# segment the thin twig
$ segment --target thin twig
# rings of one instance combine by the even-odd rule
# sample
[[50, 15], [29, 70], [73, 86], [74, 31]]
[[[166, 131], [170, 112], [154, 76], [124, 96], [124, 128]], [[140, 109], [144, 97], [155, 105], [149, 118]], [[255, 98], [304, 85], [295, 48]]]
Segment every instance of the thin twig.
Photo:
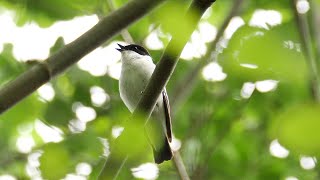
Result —
[[306, 60], [309, 70], [310, 77], [313, 95], [313, 97], [316, 102], [320, 102], [320, 82], [317, 65], [315, 59], [314, 54], [312, 50], [311, 39], [308, 22], [307, 23], [306, 17], [298, 12], [296, 5], [298, 1], [299, 0], [292, 0], [291, 2], [292, 8], [297, 26], [298, 28], [302, 50]]
[[[127, 29], [123, 29], [120, 33], [124, 41], [125, 41], [130, 44], [133, 44], [134, 42], [134, 41], [132, 37]], [[114, 0], [107, 0], [108, 5], [110, 10], [113, 11], [117, 10], [116, 9], [115, 5], [113, 1]]]
[[216, 37], [213, 42], [209, 45], [206, 55], [198, 62], [196, 66], [187, 73], [184, 77], [185, 78], [176, 84], [178, 84], [173, 92], [173, 97], [175, 97], [172, 101], [171, 106], [173, 110], [175, 113], [178, 106], [183, 103], [191, 93], [197, 81], [198, 75], [201, 70], [204, 66], [210, 62], [212, 62], [212, 54], [216, 48], [217, 44], [223, 35], [224, 32], [232, 18], [237, 14], [242, 4], [243, 0], [235, 0], [234, 4], [229, 13], [226, 17], [218, 31]]
[[314, 0], [310, 0], [310, 5], [311, 17], [311, 21], [313, 29], [313, 36], [315, 40], [315, 45], [316, 53], [315, 57], [318, 69], [320, 68], [320, 12], [319, 14], [320, 9], [318, 5]]
[[114, 178], [112, 179], [117, 179], [117, 178], [119, 175], [121, 171], [121, 170], [125, 164], [128, 158], [128, 157], [127, 155], [122, 163], [120, 168], [118, 170], [117, 168], [117, 173], [116, 173]]
[[190, 180], [189, 176], [187, 172], [184, 164], [179, 151], [175, 151], [177, 152], [174, 152], [174, 159], [173, 157], [174, 164], [177, 170], [181, 180]]
[[[317, 65], [318, 70], [320, 67], [320, 16], [319, 11], [320, 9], [317, 3], [313, 0], [309, 0], [310, 6], [311, 16], [311, 20], [313, 31], [313, 35], [312, 39], [315, 39], [315, 48], [316, 52], [315, 54], [315, 58]], [[320, 167], [319, 163], [316, 163], [316, 169], [318, 179], [320, 179]]]

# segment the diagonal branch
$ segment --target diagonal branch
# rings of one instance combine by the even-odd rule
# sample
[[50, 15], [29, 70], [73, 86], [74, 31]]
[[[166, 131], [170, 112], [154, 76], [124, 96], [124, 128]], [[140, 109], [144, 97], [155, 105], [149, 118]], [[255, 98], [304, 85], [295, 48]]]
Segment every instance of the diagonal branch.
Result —
[[[188, 22], [190, 23], [187, 29], [184, 29], [185, 36], [177, 36], [179, 32], [172, 32], [172, 38], [165, 50], [162, 57], [160, 61], [157, 65], [155, 70], [144, 92], [142, 97], [139, 102], [136, 109], [133, 114], [131, 121], [135, 120], [135, 128], [139, 129], [143, 129], [145, 124], [153, 109], [156, 103], [156, 101], [169, 79], [174, 70], [177, 63], [182, 50], [189, 39], [192, 33], [196, 27], [201, 17], [206, 10], [216, 0], [194, 0], [189, 9], [187, 13], [187, 17], [191, 17]], [[118, 141], [113, 148], [109, 157], [101, 173], [100, 178], [105, 179], [112, 179], [116, 177], [116, 174], [111, 174], [114, 173], [113, 169], [120, 169], [121, 167], [119, 161], [123, 162], [128, 158], [128, 154], [122, 152], [117, 154], [119, 156], [115, 156], [116, 150], [121, 150], [121, 146], [118, 144], [123, 144], [123, 142], [130, 142], [131, 138], [136, 134], [132, 134], [126, 129], [118, 139]], [[144, 116], [144, 118], [141, 118], [141, 112]], [[186, 24], [186, 21], [181, 22]], [[187, 27], [182, 25], [181, 25], [181, 27]], [[119, 162], [115, 164], [112, 162]], [[135, 133], [139, 133], [136, 130]]]
[[[173, 156], [173, 161], [175, 166], [177, 170], [177, 172], [181, 178], [181, 179], [185, 179], [188, 180], [189, 178], [188, 174], [186, 170], [182, 159], [180, 155], [179, 151], [177, 151], [173, 153], [175, 153], [175, 156]], [[124, 41], [125, 41], [130, 44], [136, 43], [135, 42], [132, 37], [130, 33], [127, 29], [123, 29], [120, 33]], [[113, 0], [109, 0], [107, 1], [108, 5], [110, 11], [115, 11], [116, 9]], [[154, 27], [155, 29], [159, 27], [158, 25]], [[142, 39], [141, 43], [143, 42], [145, 38]], [[152, 29], [151, 32], [153, 31]]]
[[187, 172], [181, 156], [179, 151], [175, 151], [177, 152], [174, 152], [174, 156], [173, 158], [174, 164], [176, 168], [179, 173], [180, 179], [185, 180], [190, 180], [189, 176]]
[[74, 41], [64, 47], [59, 51], [48, 58], [47, 60], [40, 64], [34, 66], [30, 69], [22, 74], [18, 77], [1, 88], [0, 93], [0, 114], [2, 113], [27, 96], [33, 92], [43, 84], [49, 81], [53, 77], [59, 74], [78, 61], [84, 56], [107, 40], [114, 36], [126, 27], [145, 15], [158, 5], [165, 0], [134, 0], [129, 2], [118, 10], [111, 13], [107, 16], [99, 21], [95, 26]]
[[158, 63], [156, 68], [144, 92], [144, 96], [140, 100], [135, 111], [134, 110], [133, 118], [137, 117], [139, 112], [144, 112], [148, 118], [149, 117], [153, 109], [157, 99], [165, 85], [166, 85], [178, 61], [178, 59], [184, 47], [199, 21], [202, 15], [205, 11], [215, 0], [194, 0], [188, 12], [190, 14], [194, 14], [193, 11], [198, 12], [190, 20], [191, 28], [185, 29], [184, 31], [185, 36], [178, 39], [175, 35], [180, 32], [174, 32], [171, 40], [167, 46], [159, 63]]

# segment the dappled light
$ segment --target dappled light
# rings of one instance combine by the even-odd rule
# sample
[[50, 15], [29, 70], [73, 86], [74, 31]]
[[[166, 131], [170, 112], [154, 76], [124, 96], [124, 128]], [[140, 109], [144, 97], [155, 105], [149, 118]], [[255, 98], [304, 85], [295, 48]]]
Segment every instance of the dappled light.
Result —
[[110, 97], [101, 87], [95, 86], [90, 88], [91, 98], [92, 103], [96, 106], [101, 106], [106, 103], [109, 103], [110, 101]]
[[250, 20], [249, 25], [259, 27], [266, 29], [269, 29], [269, 26], [273, 26], [281, 24], [282, 18], [281, 14], [277, 11], [273, 10], [265, 10], [259, 9], [254, 12], [251, 19]]
[[34, 140], [31, 135], [22, 135], [24, 136], [19, 136], [17, 139], [16, 144], [17, 150], [22, 153], [27, 153], [31, 152], [32, 148], [36, 145], [35, 144]]
[[199, 27], [200, 38], [206, 43], [212, 42], [216, 37], [217, 32], [217, 28], [208, 22], [206, 21], [202, 21], [204, 22], [200, 22]]
[[119, 80], [121, 71], [121, 63], [119, 62], [117, 63], [109, 66], [111, 67], [108, 69], [108, 75], [113, 78], [117, 80]]
[[42, 98], [47, 101], [49, 101], [53, 100], [54, 96], [55, 96], [55, 92], [51, 84], [49, 83], [43, 85], [37, 90], [41, 98]]
[[132, 172], [134, 177], [144, 179], [153, 180], [151, 179], [156, 179], [159, 175], [159, 170], [156, 164], [150, 163], [146, 163], [131, 169]]
[[26, 166], [26, 168], [25, 170], [27, 174], [28, 174], [30, 178], [34, 179], [41, 178], [41, 173], [39, 169], [40, 164], [39, 159], [40, 155], [41, 157], [42, 152], [38, 151], [31, 153], [28, 155], [28, 162]]
[[286, 180], [300, 180], [296, 177], [292, 176], [289, 176], [284, 179]]
[[170, 144], [171, 149], [174, 151], [178, 151], [181, 147], [182, 145], [181, 140], [178, 139], [174, 137], [172, 140], [172, 142]]
[[9, 174], [2, 174], [4, 175], [0, 175], [0, 180], [15, 180], [18, 179], [14, 176]]
[[74, 179], [79, 180], [86, 180], [87, 178], [83, 176], [75, 174], [67, 174], [67, 176], [63, 179], [68, 180], [76, 180]]
[[271, 154], [272, 155], [279, 158], [287, 158], [289, 154], [289, 151], [284, 147], [280, 145], [282, 144], [279, 144], [278, 140], [273, 140], [270, 144], [269, 150]]
[[148, 49], [153, 50], [159, 50], [164, 48], [164, 44], [163, 43], [159, 37], [160, 32], [161, 33], [159, 28], [156, 28], [158, 29], [152, 31], [146, 38], [144, 43], [145, 43]]
[[111, 71], [108, 69], [113, 69], [113, 67], [120, 59], [120, 54], [116, 53], [115, 52], [116, 42], [115, 42], [111, 44], [110, 45], [103, 48], [98, 48], [82, 58], [82, 60], [78, 62], [78, 65], [80, 69], [87, 71], [94, 76], [102, 76], [106, 74], [106, 73]]
[[124, 129], [123, 127], [119, 126], [113, 126], [112, 129], [112, 136], [115, 138], [119, 137]]
[[235, 33], [237, 29], [244, 25], [245, 23], [241, 17], [233, 17], [229, 23], [229, 24], [224, 33], [224, 35], [226, 39], [230, 39], [234, 33]]
[[80, 103], [75, 103], [73, 106], [73, 108], [76, 114], [76, 116], [80, 121], [84, 122], [88, 122], [94, 120], [96, 117], [96, 113], [94, 109], [93, 108], [84, 106]]
[[258, 67], [258, 66], [254, 64], [249, 64], [243, 63], [241, 64], [240, 65], [240, 66], [252, 69], [257, 69]]
[[199, 24], [199, 29], [196, 31], [194, 31], [191, 37], [191, 39], [185, 46], [181, 54], [181, 58], [185, 60], [192, 60], [196, 58], [200, 58], [206, 54], [207, 50], [206, 44], [204, 43], [208, 43], [214, 40], [215, 37], [217, 32], [216, 28], [209, 23], [207, 22], [203, 22]]
[[99, 138], [100, 141], [103, 147], [103, 152], [102, 156], [104, 157], [108, 157], [110, 153], [110, 148], [108, 140], [103, 138]]
[[262, 81], [258, 81], [255, 83], [256, 89], [260, 92], [264, 93], [272, 91], [276, 89], [278, 84], [278, 81], [274, 80], [264, 80]]
[[71, 121], [70, 119], [68, 126], [69, 130], [73, 133], [78, 133], [82, 132], [86, 130], [86, 122], [82, 121], [81, 121], [78, 119], [72, 119]]
[[92, 172], [92, 168], [90, 164], [84, 162], [80, 162], [82, 163], [77, 164], [76, 169], [76, 173], [79, 175], [87, 176]]
[[[65, 1], [61, 0], [34, 1], [30, 0], [19, 1], [1, 0], [0, 8], [0, 180], [43, 179], [85, 180], [94, 179], [144, 179], [148, 180], [163, 179], [239, 179], [262, 180], [266, 179], [295, 180], [320, 179], [319, 167], [320, 149], [320, 62], [320, 2], [305, 0], [279, 1], [273, 0], [219, 0], [178, 0], [174, 1], [150, 0]], [[128, 98], [140, 103], [127, 109], [119, 88], [120, 73], [128, 67], [133, 82], [128, 87]], [[143, 61], [152, 61], [156, 66], [150, 82], [148, 78], [154, 69]], [[126, 67], [123, 50], [127, 53], [130, 65]], [[155, 111], [148, 122], [146, 115]], [[139, 91], [137, 97], [129, 93]], [[122, 47], [134, 43], [138, 46]]]
[[315, 168], [317, 162], [315, 158], [311, 157], [303, 156], [300, 158], [300, 164], [303, 169], [310, 170], [314, 168]]
[[34, 127], [35, 130], [39, 135], [45, 143], [52, 142], [59, 142], [63, 140], [63, 133], [59, 128], [52, 126], [49, 125], [44, 123], [40, 120], [36, 119], [38, 120], [35, 120]]
[[310, 5], [308, 1], [306, 0], [298, 0], [296, 6], [298, 7], [296, 7], [297, 9], [300, 14], [304, 14], [308, 12], [310, 8]]
[[13, 12], [9, 11], [5, 13], [1, 14], [0, 20], [0, 24], [5, 28], [1, 28], [0, 33], [0, 48], [3, 43], [11, 43], [15, 44], [13, 52], [17, 60], [26, 61], [32, 59], [43, 60], [47, 58], [49, 54], [49, 50], [59, 36], [63, 37], [66, 43], [68, 43], [72, 41], [80, 35], [96, 24], [98, 20], [96, 16], [88, 16], [78, 17], [72, 20], [61, 22], [63, 21], [57, 22], [48, 28], [45, 29], [40, 27], [35, 23], [26, 24], [19, 28], [14, 22]]
[[242, 98], [246, 99], [250, 98], [255, 89], [255, 84], [251, 82], [245, 82], [242, 87], [240, 94]]
[[224, 73], [222, 68], [218, 63], [214, 62], [209, 64], [203, 69], [202, 74], [203, 78], [208, 81], [223, 81], [227, 76], [228, 75]]

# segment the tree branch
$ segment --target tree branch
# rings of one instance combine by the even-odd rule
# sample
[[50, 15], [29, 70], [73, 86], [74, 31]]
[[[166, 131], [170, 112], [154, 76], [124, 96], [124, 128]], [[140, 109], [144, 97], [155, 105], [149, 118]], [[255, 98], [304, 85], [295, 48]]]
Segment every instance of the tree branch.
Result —
[[174, 152], [174, 156], [173, 158], [174, 164], [177, 170], [181, 180], [190, 180], [189, 176], [187, 172], [184, 164], [179, 151], [175, 151], [177, 152]]
[[320, 81], [318, 71], [318, 69], [312, 49], [310, 34], [308, 23], [306, 19], [306, 17], [298, 12], [296, 5], [298, 1], [299, 0], [291, 0], [292, 8], [299, 33], [300, 37], [300, 41], [302, 49], [302, 51], [304, 54], [309, 70], [310, 77], [313, 96], [313, 97], [316, 102], [320, 102]]
[[0, 114], [33, 92], [43, 84], [49, 81], [53, 77], [59, 74], [78, 61], [84, 56], [107, 40], [118, 33], [123, 29], [149, 12], [164, 0], [134, 0], [129, 2], [124, 6], [113, 12], [101, 20], [92, 28], [74, 41], [64, 47], [59, 51], [51, 56], [41, 64], [36, 65], [15, 79], [4, 86], [0, 91]]
[[[142, 130], [156, 103], [156, 101], [169, 79], [174, 70], [177, 63], [182, 50], [189, 39], [192, 33], [196, 27], [201, 17], [206, 10], [216, 0], [194, 0], [189, 9], [187, 13], [188, 17], [192, 17], [188, 22], [190, 24], [190, 28], [184, 29], [185, 37], [177, 36], [178, 30], [176, 32], [172, 32], [172, 38], [165, 50], [162, 57], [160, 61], [157, 65], [155, 70], [144, 92], [142, 97], [139, 102], [136, 109], [133, 114], [132, 119], [135, 123], [135, 128]], [[111, 162], [115, 162], [119, 161], [124, 162], [128, 154], [117, 153], [118, 157], [114, 155], [117, 150], [121, 151], [121, 146], [122, 142], [130, 142], [135, 134], [130, 133], [125, 127], [125, 131], [122, 134], [118, 139], [117, 142], [113, 148], [109, 157], [101, 173], [100, 178], [105, 179], [110, 179], [115, 177], [114, 171], [111, 169], [120, 169], [120, 168], [119, 163], [114, 164]], [[186, 21], [182, 21], [182, 23], [188, 23]], [[144, 118], [140, 118], [142, 113]], [[135, 131], [136, 134], [140, 132]]]
[[318, 69], [320, 69], [320, 12], [319, 14], [320, 9], [318, 5], [314, 0], [311, 0], [309, 1], [310, 5], [311, 17], [311, 21], [313, 29], [313, 35], [312, 39], [315, 39], [315, 45], [316, 53], [315, 57]]

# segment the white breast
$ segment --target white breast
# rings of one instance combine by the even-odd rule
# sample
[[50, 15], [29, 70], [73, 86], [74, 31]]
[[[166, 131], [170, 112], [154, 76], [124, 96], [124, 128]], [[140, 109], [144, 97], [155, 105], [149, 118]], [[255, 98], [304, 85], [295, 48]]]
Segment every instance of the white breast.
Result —
[[155, 68], [155, 66], [150, 56], [142, 56], [134, 52], [127, 51], [122, 53], [122, 68], [119, 82], [120, 96], [123, 101], [130, 111], [133, 112], [136, 107], [139, 100]]

